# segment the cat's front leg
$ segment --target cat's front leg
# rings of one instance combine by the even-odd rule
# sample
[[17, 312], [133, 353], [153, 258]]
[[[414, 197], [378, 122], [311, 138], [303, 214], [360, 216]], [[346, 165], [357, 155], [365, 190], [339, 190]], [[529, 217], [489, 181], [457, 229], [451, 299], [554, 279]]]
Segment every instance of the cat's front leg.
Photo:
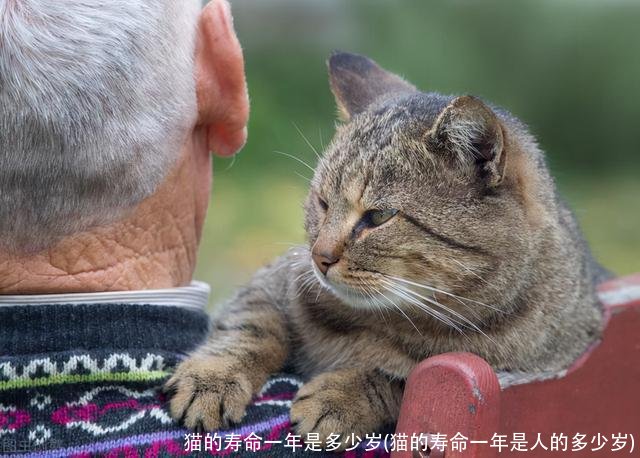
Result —
[[354, 433], [362, 439], [368, 434], [377, 432], [385, 425], [395, 422], [398, 416], [402, 397], [403, 383], [390, 378], [381, 371], [361, 368], [349, 368], [322, 373], [313, 378], [301, 388], [293, 402], [291, 410], [291, 421], [296, 433], [305, 438], [308, 433], [318, 433], [320, 440], [325, 441], [331, 435], [340, 435], [341, 448], [348, 446], [344, 439]]
[[287, 352], [287, 338], [285, 326], [276, 310], [271, 308], [264, 302], [262, 307], [243, 311], [240, 307], [236, 307], [218, 323], [214, 324], [215, 330], [207, 343], [202, 346], [176, 368], [175, 372], [165, 385], [165, 391], [170, 397], [170, 411], [173, 417], [189, 429], [201, 428], [209, 431], [240, 422], [254, 394], [258, 392], [265, 382], [269, 375], [279, 370], [285, 360]]
[[269, 376], [281, 368], [288, 353], [288, 336], [285, 311], [287, 263], [285, 258], [274, 266], [268, 266], [257, 273], [249, 284], [222, 308], [213, 322], [213, 330], [207, 341], [176, 368], [175, 372], [163, 388], [170, 398], [170, 412], [172, 417], [190, 429], [202, 428], [209, 431], [228, 426], [241, 420], [254, 394], [258, 392]]

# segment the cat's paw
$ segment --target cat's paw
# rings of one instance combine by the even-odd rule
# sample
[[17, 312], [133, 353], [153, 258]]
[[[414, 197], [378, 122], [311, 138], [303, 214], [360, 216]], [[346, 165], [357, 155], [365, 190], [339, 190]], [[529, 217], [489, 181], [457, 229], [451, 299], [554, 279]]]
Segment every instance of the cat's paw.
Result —
[[362, 375], [353, 373], [349, 371], [338, 371], [322, 374], [314, 378], [300, 389], [292, 405], [290, 416], [293, 429], [304, 439], [308, 433], [318, 433], [320, 441], [326, 443], [331, 434], [334, 438], [340, 436], [335, 442], [341, 444], [339, 450], [351, 445], [345, 439], [353, 434], [363, 439], [367, 433], [375, 433], [383, 421], [376, 402], [372, 403], [367, 395], [368, 389]]
[[170, 398], [170, 412], [173, 418], [188, 428], [210, 431], [242, 421], [246, 408], [252, 398], [252, 386], [247, 376], [239, 369], [235, 358], [220, 356], [194, 356], [179, 364], [174, 374], [165, 384], [164, 391]]

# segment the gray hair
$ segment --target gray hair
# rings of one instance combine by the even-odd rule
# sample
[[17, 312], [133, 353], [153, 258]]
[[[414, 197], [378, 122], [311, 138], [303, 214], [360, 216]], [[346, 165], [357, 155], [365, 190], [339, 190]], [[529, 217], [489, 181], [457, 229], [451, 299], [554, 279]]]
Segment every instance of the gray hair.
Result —
[[0, 243], [3, 249], [29, 251], [45, 249], [61, 237], [121, 218], [125, 213], [154, 192], [175, 161], [189, 128], [193, 125], [197, 111], [194, 78], [194, 43], [200, 0], [0, 0]]

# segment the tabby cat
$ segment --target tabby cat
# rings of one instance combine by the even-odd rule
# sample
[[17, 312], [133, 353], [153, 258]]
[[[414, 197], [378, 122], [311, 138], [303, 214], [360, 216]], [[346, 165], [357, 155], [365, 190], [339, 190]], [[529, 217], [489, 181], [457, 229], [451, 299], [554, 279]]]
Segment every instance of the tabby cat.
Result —
[[471, 96], [455, 97], [423, 92], [364, 56], [336, 52], [329, 60], [330, 83], [344, 121], [318, 164], [305, 205], [305, 224], [309, 247], [297, 247], [257, 273], [247, 285], [217, 311], [209, 341], [181, 364], [168, 382], [172, 415], [188, 427], [212, 430], [241, 420], [247, 404], [269, 376], [286, 364], [308, 380], [292, 403], [291, 419], [297, 434], [367, 434], [397, 419], [405, 379], [418, 362], [434, 354], [465, 350], [481, 356], [497, 371], [533, 376], [561, 372], [600, 336], [602, 312], [593, 287], [605, 273], [593, 259], [572, 215], [558, 196], [543, 155], [524, 125], [510, 114]]

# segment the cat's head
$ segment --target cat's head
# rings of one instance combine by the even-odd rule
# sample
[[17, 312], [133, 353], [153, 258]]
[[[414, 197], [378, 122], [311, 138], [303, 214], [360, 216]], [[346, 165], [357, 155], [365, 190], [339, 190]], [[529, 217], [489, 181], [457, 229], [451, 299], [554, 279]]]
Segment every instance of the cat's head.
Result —
[[467, 317], [473, 308], [486, 312], [480, 304], [508, 295], [509, 284], [520, 281], [526, 269], [531, 249], [530, 237], [532, 220], [543, 217], [537, 191], [533, 189], [541, 180], [538, 171], [545, 169], [539, 153], [521, 124], [504, 112], [493, 109], [479, 99], [471, 96], [455, 97], [421, 92], [398, 76], [388, 72], [366, 57], [337, 52], [329, 60], [330, 84], [344, 121], [318, 164], [306, 203], [306, 226], [316, 274], [320, 280], [345, 302], [355, 307], [397, 306], [408, 308], [431, 304], [436, 311], [444, 310], [428, 301], [435, 301]]

